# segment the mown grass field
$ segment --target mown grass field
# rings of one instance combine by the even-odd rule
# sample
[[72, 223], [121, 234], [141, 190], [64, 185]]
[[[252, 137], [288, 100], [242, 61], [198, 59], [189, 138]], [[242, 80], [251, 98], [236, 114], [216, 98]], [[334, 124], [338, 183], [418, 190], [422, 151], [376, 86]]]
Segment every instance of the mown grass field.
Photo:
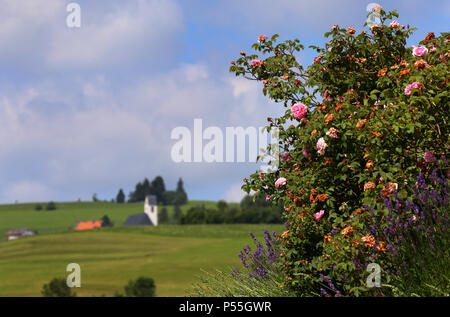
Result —
[[[116, 226], [121, 226], [125, 221], [129, 215], [144, 212], [144, 203], [128, 203], [120, 204], [108, 202], [61, 202], [63, 203], [56, 203], [57, 210], [45, 211], [46, 203], [34, 203], [20, 204], [0, 205], [0, 241], [6, 238], [6, 232], [10, 230], [25, 227], [36, 230], [41, 234], [62, 232], [74, 229], [76, 221], [98, 220], [106, 214]], [[188, 204], [181, 206], [183, 213], [193, 206], [202, 205], [208, 207], [212, 207], [216, 206], [216, 202], [210, 201], [190, 201]], [[174, 206], [165, 206], [168, 211], [169, 217], [172, 217], [174, 210]], [[37, 212], [35, 206], [39, 204], [45, 209]], [[159, 206], [159, 212], [164, 207]]]
[[[82, 287], [76, 290], [78, 296], [112, 296], [117, 292], [124, 293], [123, 289], [130, 279], [145, 276], [155, 278], [157, 296], [186, 296], [186, 291], [197, 281], [202, 269], [209, 271], [227, 268], [239, 265], [240, 261], [237, 255], [243, 246], [252, 243], [248, 232], [253, 232], [262, 238], [262, 229], [282, 231], [282, 225], [162, 225], [155, 227], [121, 227], [129, 215], [143, 212], [143, 203], [119, 204], [104, 202], [69, 202], [56, 204], [57, 209], [52, 211], [35, 211], [36, 203], [0, 205], [0, 296], [41, 296], [42, 286], [54, 277], [67, 277], [66, 266], [70, 263], [78, 263], [81, 268], [81, 279]], [[76, 221], [100, 219], [104, 215], [108, 215], [115, 225], [113, 228], [105, 228], [84, 232], [77, 232], [73, 230]], [[6, 241], [7, 230], [25, 227], [39, 231], [37, 236], [11, 241]], [[196, 205], [215, 206], [217, 202], [203, 201], [192, 201], [182, 207], [183, 212]], [[173, 206], [167, 206], [169, 217], [173, 215]]]
[[127, 282], [140, 276], [154, 277], [157, 296], [187, 296], [186, 291], [197, 281], [202, 269], [206, 270], [223, 269], [239, 265], [240, 260], [237, 256], [243, 245], [252, 244], [248, 232], [253, 231], [262, 239], [262, 229], [281, 231], [282, 225], [163, 225], [156, 227], [105, 228], [87, 232], [72, 232], [49, 234], [9, 241], [0, 242], [0, 296], [41, 296], [40, 292], [44, 283], [48, 283], [54, 277], [67, 277], [66, 266], [70, 263], [78, 263], [81, 268], [81, 288], [76, 288], [77, 296], [113, 296], [116, 291], [123, 293], [123, 288]]

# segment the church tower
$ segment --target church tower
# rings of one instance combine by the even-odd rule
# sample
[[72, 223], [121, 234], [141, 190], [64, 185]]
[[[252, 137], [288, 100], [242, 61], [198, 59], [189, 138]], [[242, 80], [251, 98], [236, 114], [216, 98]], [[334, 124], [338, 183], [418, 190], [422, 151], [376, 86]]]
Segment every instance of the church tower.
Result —
[[145, 199], [144, 207], [144, 211], [147, 215], [151, 221], [154, 226], [158, 226], [158, 213], [157, 200], [156, 196], [152, 195], [148, 195]]

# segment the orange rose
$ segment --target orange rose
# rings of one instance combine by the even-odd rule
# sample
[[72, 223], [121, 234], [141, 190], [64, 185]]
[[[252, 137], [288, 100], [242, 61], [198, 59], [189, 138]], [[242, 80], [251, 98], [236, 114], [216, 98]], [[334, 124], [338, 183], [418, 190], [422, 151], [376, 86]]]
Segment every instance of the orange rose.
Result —
[[388, 68], [384, 68], [378, 71], [378, 77], [384, 77], [386, 75]]
[[347, 32], [349, 34], [355, 34], [356, 31], [355, 28], [349, 26]]
[[286, 232], [285, 230], [281, 236], [282, 238], [286, 238], [290, 231], [291, 230], [286, 230]]
[[317, 107], [317, 109], [319, 112], [323, 110], [326, 110], [327, 109], [327, 105], [325, 104], [320, 105], [322, 106]]
[[368, 235], [363, 237], [362, 236], [361, 241], [368, 247], [373, 247], [375, 243], [375, 240], [373, 236], [372, 235]]
[[315, 202], [316, 200], [314, 196], [317, 194], [317, 191], [313, 189], [312, 188], [310, 195], [310, 201], [311, 201]]
[[385, 242], [381, 242], [376, 248], [378, 251], [385, 252], [386, 250], [385, 248], [386, 244]]
[[415, 69], [422, 70], [426, 68], [429, 68], [430, 66], [425, 60], [421, 59], [421, 60], [416, 61], [414, 65], [417, 68]]
[[356, 126], [357, 129], [360, 130], [364, 127], [367, 121], [367, 119], [361, 119], [363, 120], [359, 120]]
[[435, 34], [432, 32], [430, 32], [422, 41], [424, 42], [429, 41], [435, 38]]
[[364, 191], [368, 191], [367, 190], [375, 188], [377, 186], [372, 182], [366, 182], [368, 183], [364, 184]]
[[410, 69], [408, 68], [406, 69], [404, 69], [400, 71], [399, 79], [400, 78], [403, 76], [406, 75], [410, 72]]
[[369, 169], [373, 167], [374, 165], [373, 161], [371, 160], [369, 160], [366, 164], [366, 168]]
[[325, 122], [326, 124], [332, 121], [334, 117], [334, 114], [330, 113], [329, 113], [325, 115]]
[[341, 233], [342, 235], [347, 236], [351, 235], [353, 232], [353, 228], [352, 226], [348, 226], [342, 230]]
[[377, 132], [372, 132], [374, 131], [370, 132], [371, 134], [377, 137], [380, 137], [381, 135], [381, 133]]

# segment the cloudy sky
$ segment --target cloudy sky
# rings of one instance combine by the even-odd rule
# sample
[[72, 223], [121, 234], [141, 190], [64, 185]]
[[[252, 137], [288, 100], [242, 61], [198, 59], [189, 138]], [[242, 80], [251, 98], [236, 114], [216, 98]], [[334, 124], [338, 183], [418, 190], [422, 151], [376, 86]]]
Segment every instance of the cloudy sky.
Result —
[[[174, 189], [178, 178], [183, 177], [189, 198], [237, 201], [243, 196], [240, 188], [242, 179], [258, 169], [255, 163], [174, 163], [170, 157], [171, 148], [176, 141], [170, 138], [171, 130], [179, 125], [193, 129], [193, 118], [202, 118], [204, 127], [263, 127], [266, 117], [281, 114], [283, 108], [266, 100], [262, 94], [260, 84], [238, 79], [228, 72], [230, 61], [236, 58], [241, 50], [247, 51], [259, 35], [279, 33], [282, 39], [298, 38], [307, 45], [324, 43], [323, 34], [334, 24], [353, 26], [360, 30], [365, 21], [367, 1], [305, 0], [132, 0], [75, 1], [81, 6], [81, 28], [68, 28], [66, 24], [66, 5], [73, 1], [59, 0], [0, 0], [0, 203], [56, 200], [54, 201], [90, 200], [94, 192], [102, 199], [112, 199], [122, 187], [128, 194], [139, 180], [162, 175], [169, 189]], [[413, 45], [430, 31], [437, 33], [449, 31], [450, 3], [446, 1], [385, 0], [379, 2], [386, 10], [397, 9], [400, 14], [399, 23], [414, 25], [419, 29], [408, 44]], [[298, 56], [305, 65], [312, 63], [313, 52], [306, 50]]]

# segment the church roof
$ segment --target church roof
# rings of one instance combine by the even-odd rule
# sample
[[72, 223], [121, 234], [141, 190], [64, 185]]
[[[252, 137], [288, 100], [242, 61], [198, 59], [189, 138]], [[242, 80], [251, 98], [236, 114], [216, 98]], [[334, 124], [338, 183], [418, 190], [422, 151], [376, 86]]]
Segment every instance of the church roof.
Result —
[[150, 205], [157, 205], [157, 197], [154, 195], [150, 195], [148, 196], [147, 196], [149, 204]]
[[143, 213], [138, 214], [130, 215], [123, 225], [126, 226], [132, 226], [147, 225], [152, 226], [153, 224], [147, 214]]

